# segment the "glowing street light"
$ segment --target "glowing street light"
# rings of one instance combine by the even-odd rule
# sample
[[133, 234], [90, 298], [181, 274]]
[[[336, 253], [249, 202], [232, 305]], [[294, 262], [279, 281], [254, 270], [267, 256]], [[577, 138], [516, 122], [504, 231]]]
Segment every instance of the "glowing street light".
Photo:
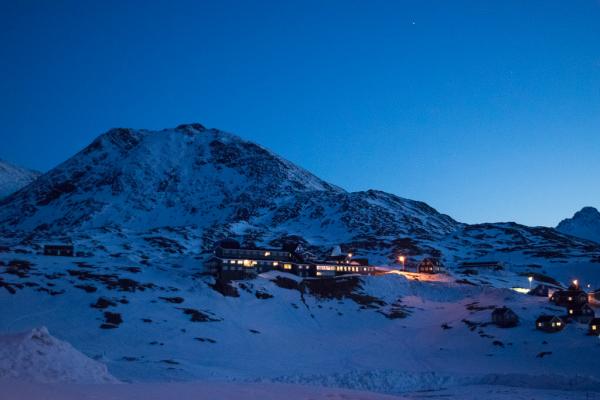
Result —
[[531, 291], [532, 285], [533, 277], [531, 276], [528, 277], [529, 284], [529, 288]]
[[399, 262], [403, 265], [402, 266], [403, 271], [405, 271], [405, 265], [406, 257], [404, 255], [400, 255], [398, 258]]
[[575, 287], [578, 288], [579, 284], [578, 280], [576, 279], [575, 278], [572, 282]]

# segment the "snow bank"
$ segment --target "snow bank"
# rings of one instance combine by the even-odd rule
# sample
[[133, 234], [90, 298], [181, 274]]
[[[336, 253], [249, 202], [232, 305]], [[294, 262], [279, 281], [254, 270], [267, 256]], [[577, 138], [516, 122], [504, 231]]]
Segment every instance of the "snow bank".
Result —
[[62, 382], [83, 383], [114, 383], [118, 382], [108, 371], [105, 365], [91, 359], [75, 349], [69, 343], [61, 341], [51, 336], [46, 327], [32, 329], [28, 332], [10, 335], [0, 335], [0, 381], [13, 380], [20, 380], [29, 382], [48, 383]]

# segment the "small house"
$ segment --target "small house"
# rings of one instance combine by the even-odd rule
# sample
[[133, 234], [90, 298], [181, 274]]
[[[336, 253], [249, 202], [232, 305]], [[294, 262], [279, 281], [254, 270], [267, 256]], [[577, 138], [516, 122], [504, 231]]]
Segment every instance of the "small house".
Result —
[[579, 305], [571, 306], [567, 307], [568, 318], [576, 321], [582, 323], [589, 323], [595, 316], [594, 310], [587, 304]]
[[44, 255], [49, 256], [59, 256], [74, 257], [74, 245], [68, 245], [62, 244], [64, 245], [44, 245], [43, 249]]
[[498, 326], [505, 328], [513, 327], [518, 325], [519, 319], [516, 313], [510, 309], [506, 307], [499, 308], [495, 308], [492, 313], [492, 322]]
[[529, 295], [541, 297], [549, 297], [550, 293], [550, 289], [547, 285], [541, 284], [539, 284], [528, 292]]
[[565, 322], [561, 318], [556, 316], [542, 315], [536, 321], [536, 329], [551, 333], [557, 332], [562, 330], [565, 326]]
[[586, 304], [588, 301], [588, 295], [584, 291], [574, 287], [570, 287], [566, 290], [558, 290], [553, 293], [549, 300], [557, 305], [566, 307]]
[[504, 265], [500, 262], [496, 261], [470, 261], [468, 262], [464, 262], [460, 263], [459, 267], [465, 269], [487, 269], [496, 271], [504, 269]]
[[431, 258], [424, 258], [419, 264], [417, 268], [417, 272], [420, 273], [436, 274], [442, 272], [442, 267], [439, 261], [435, 259]]
[[590, 322], [589, 323], [589, 334], [591, 335], [600, 336], [600, 318], [592, 318]]

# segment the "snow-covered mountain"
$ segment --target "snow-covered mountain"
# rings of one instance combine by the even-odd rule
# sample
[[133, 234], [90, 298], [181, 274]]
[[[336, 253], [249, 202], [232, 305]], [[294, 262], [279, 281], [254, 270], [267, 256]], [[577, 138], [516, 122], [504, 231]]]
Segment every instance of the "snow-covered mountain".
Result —
[[13, 165], [0, 159], [0, 199], [1, 199], [17, 191], [35, 180], [40, 174], [39, 172]]
[[99, 228], [140, 232], [156, 229], [189, 227], [191, 232], [202, 237], [201, 244], [207, 250], [215, 240], [232, 234], [250, 242], [271, 243], [292, 235], [313, 244], [326, 246], [342, 243], [368, 250], [379, 251], [399, 245], [412, 248], [417, 253], [428, 251], [431, 242], [462, 226], [451, 218], [438, 212], [424, 203], [405, 199], [379, 191], [370, 191], [350, 193], [317, 177], [260, 146], [231, 134], [197, 124], [190, 124], [160, 131], [114, 129], [104, 134], [76, 155], [42, 176], [26, 189], [0, 202], [0, 225], [6, 229], [44, 234], [83, 232]]
[[583, 207], [580, 211], [576, 212], [572, 218], [565, 219], [559, 223], [556, 229], [561, 232], [570, 235], [594, 241], [600, 243], [600, 213], [595, 207]]

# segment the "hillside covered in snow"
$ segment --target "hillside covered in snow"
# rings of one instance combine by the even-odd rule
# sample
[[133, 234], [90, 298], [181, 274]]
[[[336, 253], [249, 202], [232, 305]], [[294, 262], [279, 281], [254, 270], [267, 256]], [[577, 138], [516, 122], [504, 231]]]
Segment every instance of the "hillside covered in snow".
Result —
[[19, 190], [36, 179], [42, 173], [13, 165], [0, 159], [0, 199], [1, 199]]

